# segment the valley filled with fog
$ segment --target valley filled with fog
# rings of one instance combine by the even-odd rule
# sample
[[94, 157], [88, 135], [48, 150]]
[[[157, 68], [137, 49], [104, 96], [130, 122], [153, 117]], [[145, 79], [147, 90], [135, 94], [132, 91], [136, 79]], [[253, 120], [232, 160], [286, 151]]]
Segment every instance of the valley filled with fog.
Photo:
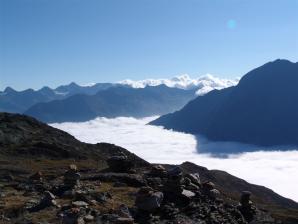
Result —
[[[99, 118], [87, 122], [75, 123], [59, 123], [51, 124], [51, 126], [61, 129], [71, 134], [81, 141], [91, 143], [106, 142], [115, 144], [123, 147], [152, 163], [158, 163], [179, 164], [186, 161], [192, 162], [210, 169], [216, 169], [226, 171], [251, 183], [265, 186], [284, 196], [292, 199], [298, 202], [298, 193], [296, 190], [298, 183], [298, 166], [297, 162], [298, 158], [298, 151], [289, 148], [289, 151], [279, 151], [273, 148], [271, 152], [260, 147], [236, 143], [226, 143], [210, 142], [203, 138], [196, 136], [164, 129], [160, 127], [145, 124], [158, 117], [151, 117], [140, 119], [121, 117], [113, 119]], [[213, 155], [208, 152], [213, 151], [218, 152], [222, 150], [227, 151], [236, 151], [240, 148], [248, 152], [237, 154], [230, 154], [225, 156]]]

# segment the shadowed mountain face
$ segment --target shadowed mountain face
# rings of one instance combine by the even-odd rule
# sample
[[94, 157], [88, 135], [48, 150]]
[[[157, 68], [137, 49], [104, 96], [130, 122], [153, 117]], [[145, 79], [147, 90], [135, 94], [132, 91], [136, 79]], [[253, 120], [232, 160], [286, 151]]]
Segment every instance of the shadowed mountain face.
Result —
[[41, 89], [36, 91], [32, 89], [28, 89], [23, 91], [17, 91], [9, 87], [8, 87], [2, 92], [0, 92], [0, 111], [7, 112], [18, 113], [22, 113], [37, 103], [48, 102], [53, 100], [64, 99], [68, 97], [77, 94], [95, 95], [99, 91], [107, 89], [113, 86], [117, 86], [119, 84], [103, 83], [99, 83], [92, 86], [80, 86], [74, 83], [70, 83], [69, 85], [65, 85], [57, 87], [56, 89], [52, 89], [48, 87], [44, 87]]
[[64, 100], [58, 100], [47, 103], [40, 103], [35, 105], [26, 111], [25, 114], [29, 115], [48, 123], [53, 122], [80, 121], [86, 121], [94, 118], [98, 116], [109, 117], [108, 118], [122, 116], [143, 117], [157, 115], [172, 112], [181, 108], [190, 100], [194, 98], [195, 94], [195, 90], [184, 90], [176, 88], [170, 88], [164, 85], [152, 87], [148, 86], [144, 88], [136, 89], [128, 87], [120, 87], [110, 88], [106, 90], [100, 91], [95, 95], [90, 96], [86, 95], [75, 95]]
[[266, 146], [281, 145], [298, 145], [298, 87], [298, 63], [294, 63], [284, 60], [276, 60], [251, 71], [242, 78], [237, 86], [228, 88], [221, 90], [215, 90], [190, 102], [183, 108], [179, 111], [171, 114], [165, 115], [150, 123], [163, 126], [166, 128], [196, 134], [202, 134], [211, 140], [220, 141], [233, 141]]
[[[102, 181], [98, 192], [107, 191], [111, 192], [120, 203], [129, 203], [130, 206], [134, 206], [135, 195], [131, 191], [137, 192], [141, 186], [150, 186], [156, 191], [161, 190], [160, 184], [167, 184], [167, 176], [159, 177], [164, 171], [159, 172], [152, 165], [124, 149], [115, 145], [103, 143], [93, 145], [80, 142], [70, 135], [27, 116], [4, 113], [0, 113], [0, 181], [3, 187], [2, 192], [13, 192], [16, 188], [15, 199], [8, 194], [4, 196], [6, 205], [5, 209], [0, 208], [1, 213], [13, 219], [18, 219], [26, 217], [32, 219], [42, 217], [43, 221], [56, 219], [61, 207], [55, 206], [29, 213], [24, 213], [24, 204], [33, 197], [39, 199], [45, 190], [39, 191], [40, 186], [55, 193], [59, 202], [63, 198], [56, 189], [61, 189], [61, 176], [65, 171], [65, 166], [74, 162], [80, 166], [81, 178], [80, 187], [86, 191], [91, 185], [94, 193], [94, 186], [98, 186], [98, 180]], [[209, 210], [219, 209], [221, 214], [217, 219], [221, 220], [221, 216], [231, 218], [227, 220], [223, 218], [221, 223], [246, 223], [232, 216], [237, 209], [237, 202], [242, 191], [247, 190], [252, 192], [252, 199], [256, 204], [259, 212], [258, 219], [255, 223], [276, 223], [267, 219], [262, 208], [268, 209], [274, 218], [281, 219], [287, 223], [297, 223], [298, 204], [291, 200], [285, 198], [264, 187], [250, 184], [223, 171], [211, 170], [187, 162], [180, 165], [185, 175], [189, 173], [199, 173], [202, 183], [212, 181], [221, 193], [221, 199], [225, 202], [222, 206], [220, 201], [209, 199], [206, 192], [202, 190], [198, 207], [181, 207], [177, 216], [173, 216], [170, 220], [188, 220], [188, 223], [199, 223], [200, 220], [207, 219], [209, 213], [201, 217], [190, 216], [188, 212], [196, 209], [193, 214], [202, 214], [202, 208]], [[132, 175], [130, 172], [114, 173], [107, 169], [108, 160], [119, 154], [127, 157], [129, 162], [135, 167]], [[159, 223], [169, 223], [166, 216], [167, 200], [178, 200], [176, 206], [184, 200], [180, 201], [175, 197], [169, 199], [166, 195], [164, 203], [157, 211], [161, 214]], [[32, 172], [38, 171], [44, 174], [43, 180], [35, 185], [28, 178]], [[110, 183], [122, 181], [122, 187], [117, 191]], [[67, 202], [74, 202], [78, 198], [67, 195]], [[99, 210], [101, 208], [90, 204], [91, 208], [100, 211], [100, 215], [107, 210]], [[173, 173], [172, 165], [165, 165], [169, 173]], [[86, 193], [85, 197], [79, 199], [84, 200], [89, 197], [93, 197], [92, 193]], [[104, 208], [109, 208], [111, 202], [100, 202], [105, 204]], [[163, 182], [153, 182], [159, 180]], [[138, 219], [138, 215], [133, 217]]]

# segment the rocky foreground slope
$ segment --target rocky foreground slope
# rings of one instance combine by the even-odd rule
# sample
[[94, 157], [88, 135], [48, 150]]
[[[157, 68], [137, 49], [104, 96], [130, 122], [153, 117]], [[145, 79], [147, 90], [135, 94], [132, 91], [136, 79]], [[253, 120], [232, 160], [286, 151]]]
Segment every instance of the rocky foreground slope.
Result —
[[66, 133], [48, 126], [29, 117], [4, 113], [0, 113], [0, 223], [61, 223], [65, 224], [78, 223], [198, 223], [206, 224], [225, 223], [284, 223], [298, 223], [298, 204], [288, 199], [284, 198], [264, 187], [250, 184], [240, 179], [221, 171], [210, 170], [187, 162], [178, 166], [151, 164], [122, 148], [111, 144], [99, 144], [93, 145], [80, 142], [70, 135]]

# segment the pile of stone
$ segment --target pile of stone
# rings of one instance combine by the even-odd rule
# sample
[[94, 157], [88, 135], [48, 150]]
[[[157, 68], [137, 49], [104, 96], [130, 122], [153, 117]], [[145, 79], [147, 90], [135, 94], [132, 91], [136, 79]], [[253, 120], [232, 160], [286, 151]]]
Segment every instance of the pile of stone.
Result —
[[40, 171], [37, 172], [33, 174], [34, 175], [29, 176], [29, 185], [26, 187], [28, 187], [32, 190], [30, 191], [35, 191], [42, 192], [46, 190], [46, 188], [43, 177], [43, 173]]
[[154, 192], [154, 190], [150, 187], [143, 187], [138, 191], [135, 203], [136, 206], [139, 210], [150, 213], [153, 212], [160, 207], [163, 200], [164, 196], [162, 192]]
[[184, 174], [180, 167], [179, 168], [178, 166], [173, 168], [167, 172], [167, 180], [164, 185], [164, 189], [163, 190], [167, 199], [171, 201], [176, 200], [177, 200], [178, 197], [180, 201], [184, 203], [188, 203], [196, 196], [200, 194], [201, 183], [200, 179], [199, 174], [195, 173], [193, 174]]
[[219, 190], [215, 189], [215, 186], [213, 182], [209, 181], [202, 183], [202, 189], [203, 193], [209, 197], [209, 198], [213, 200], [217, 199], [220, 195], [220, 194]]
[[73, 188], [77, 186], [79, 186], [80, 182], [80, 178], [81, 176], [77, 169], [77, 166], [73, 164], [71, 165], [70, 165], [68, 170], [65, 172], [64, 177], [64, 186], [67, 188]]
[[149, 174], [149, 175], [154, 177], [158, 177], [162, 178], [167, 176], [167, 172], [165, 168], [163, 167], [165, 166], [159, 165], [156, 165], [152, 166], [152, 168]]
[[35, 173], [29, 177], [29, 180], [34, 183], [38, 183], [43, 181], [43, 175], [41, 171], [39, 171]]
[[48, 207], [53, 206], [59, 207], [59, 206], [56, 201], [55, 199], [56, 199], [55, 195], [53, 194], [49, 191], [45, 191], [44, 194], [43, 198], [41, 199], [39, 203], [32, 207], [28, 209], [31, 212], [36, 212], [43, 209]]
[[239, 204], [238, 208], [244, 217], [248, 222], [252, 221], [256, 213], [256, 209], [253, 205], [252, 201], [250, 200], [251, 194], [251, 192], [247, 191], [243, 191], [240, 200], [240, 206]]
[[126, 173], [131, 171], [134, 165], [132, 161], [123, 153], [120, 154], [115, 156], [110, 157], [107, 161], [109, 168], [112, 172], [121, 172]]
[[181, 169], [178, 166], [168, 171], [167, 176], [168, 178], [164, 186], [164, 192], [168, 195], [174, 196], [174, 197], [181, 194], [184, 188], [183, 181], [183, 173]]

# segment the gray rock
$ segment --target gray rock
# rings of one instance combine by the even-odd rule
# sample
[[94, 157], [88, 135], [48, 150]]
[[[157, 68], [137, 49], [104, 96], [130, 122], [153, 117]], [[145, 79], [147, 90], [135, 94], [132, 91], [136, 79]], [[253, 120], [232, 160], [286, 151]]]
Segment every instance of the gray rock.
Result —
[[110, 169], [111, 170], [114, 172], [128, 172], [133, 168], [133, 164], [126, 155], [122, 154], [124, 155], [113, 156], [108, 159], [107, 162]]
[[84, 218], [85, 223], [86, 222], [90, 222], [94, 221], [95, 218], [93, 218], [95, 217], [89, 214], [90, 215], [86, 215]]
[[173, 177], [181, 176], [183, 172], [182, 173], [182, 169], [178, 166], [177, 166], [173, 168], [168, 171], [168, 176]]
[[210, 190], [208, 194], [210, 198], [215, 199], [219, 197], [220, 196], [220, 192], [216, 189], [211, 189], [213, 190]]
[[195, 195], [195, 193], [191, 191], [187, 190], [184, 189], [181, 194], [186, 197], [190, 199], [194, 197]]
[[83, 207], [87, 208], [88, 207], [88, 203], [87, 203], [83, 201], [76, 201], [72, 202], [72, 205], [75, 207]]
[[201, 184], [200, 177], [198, 173], [194, 173], [190, 174], [186, 174], [186, 177], [190, 179], [192, 183], [198, 186], [202, 185]]
[[142, 189], [138, 192], [135, 203], [136, 207], [141, 210], [149, 212], [153, 212], [155, 210], [160, 207], [164, 197], [162, 192], [157, 192], [149, 191], [148, 192], [149, 188], [147, 189]]
[[120, 217], [114, 222], [117, 224], [134, 224], [134, 219], [132, 218], [126, 218]]

